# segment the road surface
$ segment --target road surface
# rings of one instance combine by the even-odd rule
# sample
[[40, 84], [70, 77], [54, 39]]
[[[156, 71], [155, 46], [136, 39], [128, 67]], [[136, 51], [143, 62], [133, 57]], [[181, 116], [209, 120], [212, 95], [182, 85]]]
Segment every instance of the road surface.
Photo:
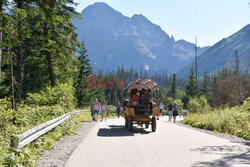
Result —
[[124, 126], [124, 118], [114, 119], [110, 119], [106, 122], [100, 122], [90, 131], [88, 135], [81, 143], [73, 153], [67, 163], [65, 167], [168, 167], [211, 166], [215, 167], [222, 166], [245, 167], [250, 166], [250, 147], [240, 143], [233, 143], [226, 139], [181, 126], [168, 121], [166, 116], [157, 121], [157, 127], [156, 132], [151, 132], [151, 126], [148, 130], [137, 126], [133, 133], [128, 131]]

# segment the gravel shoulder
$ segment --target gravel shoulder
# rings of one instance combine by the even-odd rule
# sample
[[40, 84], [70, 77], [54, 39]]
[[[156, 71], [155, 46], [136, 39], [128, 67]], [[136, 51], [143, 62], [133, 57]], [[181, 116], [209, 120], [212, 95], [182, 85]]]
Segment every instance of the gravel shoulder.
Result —
[[82, 142], [83, 138], [88, 135], [89, 131], [98, 123], [96, 122], [91, 122], [93, 121], [89, 122], [83, 122], [82, 126], [78, 129], [76, 131], [76, 135], [65, 136], [55, 143], [55, 145], [53, 149], [45, 151], [42, 156], [37, 159], [35, 167], [63, 167], [66, 163], [69, 158], [78, 145]]

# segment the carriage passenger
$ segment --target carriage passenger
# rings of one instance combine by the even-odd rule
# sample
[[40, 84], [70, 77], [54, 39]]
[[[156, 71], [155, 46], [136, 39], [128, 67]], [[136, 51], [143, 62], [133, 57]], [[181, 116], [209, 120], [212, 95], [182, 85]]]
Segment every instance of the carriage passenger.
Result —
[[143, 98], [146, 92], [145, 88], [144, 90], [143, 88], [140, 92], [140, 95], [139, 104], [143, 104]]
[[137, 94], [138, 90], [137, 89], [133, 89], [132, 91], [131, 89], [131, 100], [135, 106], [136, 105], [139, 103], [139, 99]]
[[150, 109], [152, 113], [153, 106], [155, 106], [155, 104], [152, 100], [151, 95], [151, 89], [148, 89], [147, 93], [144, 95], [143, 100], [143, 104], [149, 104], [150, 105]]

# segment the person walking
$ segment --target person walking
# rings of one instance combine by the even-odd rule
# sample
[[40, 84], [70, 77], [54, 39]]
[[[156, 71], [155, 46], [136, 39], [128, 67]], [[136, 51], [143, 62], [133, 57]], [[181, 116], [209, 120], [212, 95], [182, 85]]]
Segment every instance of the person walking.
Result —
[[173, 120], [172, 119], [173, 111], [173, 106], [172, 102], [168, 105], [167, 112], [169, 117], [169, 121]]
[[103, 117], [105, 117], [105, 121], [106, 123], [108, 109], [108, 106], [105, 100], [103, 100], [101, 107], [102, 112], [101, 121], [103, 121]]
[[116, 109], [118, 118], [120, 117], [121, 107], [120, 103], [119, 101]]
[[178, 114], [179, 106], [177, 103], [174, 103], [173, 106], [173, 122], [176, 122], [176, 116], [180, 115]]
[[99, 103], [97, 98], [95, 98], [95, 103], [94, 101], [93, 107], [94, 113], [93, 111], [94, 117], [94, 121], [98, 121], [98, 119], [99, 111], [101, 107], [100, 103]]
[[164, 106], [162, 102], [160, 102], [160, 107], [159, 105], [160, 110], [160, 114], [163, 118], [163, 113], [162, 112], [164, 108]]

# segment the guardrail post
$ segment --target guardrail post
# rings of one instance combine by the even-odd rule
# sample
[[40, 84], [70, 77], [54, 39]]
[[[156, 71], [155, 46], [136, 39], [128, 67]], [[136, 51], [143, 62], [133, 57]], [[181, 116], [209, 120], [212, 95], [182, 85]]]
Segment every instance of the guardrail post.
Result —
[[13, 148], [17, 149], [18, 148], [19, 140], [17, 137], [11, 136], [11, 145], [9, 145]]

